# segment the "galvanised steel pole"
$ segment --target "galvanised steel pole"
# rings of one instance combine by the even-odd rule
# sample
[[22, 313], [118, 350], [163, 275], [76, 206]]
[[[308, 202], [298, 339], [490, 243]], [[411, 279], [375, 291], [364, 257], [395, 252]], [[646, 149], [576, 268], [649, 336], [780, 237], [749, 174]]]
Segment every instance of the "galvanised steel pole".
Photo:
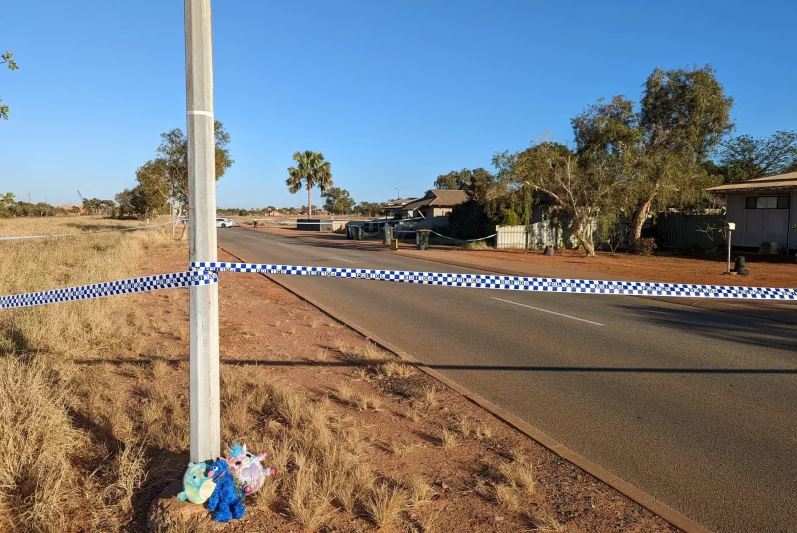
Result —
[[[214, 122], [210, 0], [185, 0], [186, 88], [188, 152], [189, 242], [189, 261], [217, 261]], [[220, 456], [219, 328], [218, 323], [218, 284], [189, 287], [190, 305], [190, 458], [195, 462], [214, 458]]]

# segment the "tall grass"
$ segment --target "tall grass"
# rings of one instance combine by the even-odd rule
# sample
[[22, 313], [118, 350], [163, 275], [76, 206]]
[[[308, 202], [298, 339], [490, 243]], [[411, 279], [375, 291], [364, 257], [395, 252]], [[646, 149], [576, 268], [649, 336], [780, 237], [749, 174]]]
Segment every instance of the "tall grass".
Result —
[[[69, 303], [0, 312], [0, 530], [9, 531], [120, 530], [133, 520], [134, 496], [146, 478], [146, 460], [143, 446], [134, 439], [122, 443], [96, 429], [98, 418], [80, 402], [79, 387], [98, 389], [99, 382], [86, 383], [83, 371], [73, 361], [78, 356], [126, 354], [140, 331], [139, 315], [131, 305], [114, 298], [87, 302]], [[109, 233], [53, 240], [0, 242], [0, 295], [110, 280], [137, 274], [144, 255], [152, 248], [174, 246], [162, 230], [119, 234]], [[36, 219], [3, 220], [0, 235], [58, 233], [66, 228], [80, 232], [80, 224], [103, 225], [95, 220], [67, 219], [47, 220], [46, 224]]]

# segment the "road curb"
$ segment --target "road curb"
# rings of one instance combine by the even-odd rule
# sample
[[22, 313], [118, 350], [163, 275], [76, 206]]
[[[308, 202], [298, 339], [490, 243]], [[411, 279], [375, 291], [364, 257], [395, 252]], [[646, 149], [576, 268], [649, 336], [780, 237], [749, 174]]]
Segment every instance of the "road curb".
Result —
[[[663, 519], [670, 524], [688, 533], [710, 533], [710, 530], [642, 490], [627, 482], [579, 454], [537, 428], [505, 409], [447, 377], [440, 372], [427, 366], [411, 355], [401, 350], [365, 329], [342, 320], [323, 305], [286, 285], [273, 276], [261, 272], [262, 276], [275, 283], [301, 300], [315, 307], [335, 321], [358, 333], [403, 360], [410, 362], [425, 373], [463, 396], [468, 400], [527, 436], [547, 449]], [[243, 262], [247, 261], [219, 245], [219, 249]], [[470, 268], [463, 265], [454, 265]]]

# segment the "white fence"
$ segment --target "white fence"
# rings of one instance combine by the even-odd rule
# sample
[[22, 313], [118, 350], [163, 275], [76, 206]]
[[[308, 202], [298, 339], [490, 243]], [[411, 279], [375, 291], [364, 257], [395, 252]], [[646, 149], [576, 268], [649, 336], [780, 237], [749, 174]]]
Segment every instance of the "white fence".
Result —
[[560, 225], [554, 224], [546, 220], [529, 225], [527, 234], [526, 225], [496, 226], [496, 249], [516, 249], [541, 248], [546, 246], [575, 247], [577, 243], [570, 233]]

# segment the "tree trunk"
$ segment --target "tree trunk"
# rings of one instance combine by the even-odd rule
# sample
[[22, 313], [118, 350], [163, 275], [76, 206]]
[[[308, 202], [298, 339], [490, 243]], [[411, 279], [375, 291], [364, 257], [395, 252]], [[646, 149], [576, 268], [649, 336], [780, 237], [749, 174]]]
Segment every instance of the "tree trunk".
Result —
[[307, 190], [307, 202], [308, 208], [307, 215], [309, 219], [312, 215], [311, 200], [311, 189], [308, 185]]
[[574, 234], [580, 245], [584, 250], [586, 256], [591, 257], [595, 256], [595, 248], [592, 234], [593, 228], [592, 229], [591, 219], [588, 218], [584, 220], [578, 217], [573, 220], [574, 230]]
[[631, 225], [631, 239], [633, 243], [641, 239], [642, 229], [649, 213], [653, 198], [651, 197], [639, 203], [636, 208], [632, 216]]

